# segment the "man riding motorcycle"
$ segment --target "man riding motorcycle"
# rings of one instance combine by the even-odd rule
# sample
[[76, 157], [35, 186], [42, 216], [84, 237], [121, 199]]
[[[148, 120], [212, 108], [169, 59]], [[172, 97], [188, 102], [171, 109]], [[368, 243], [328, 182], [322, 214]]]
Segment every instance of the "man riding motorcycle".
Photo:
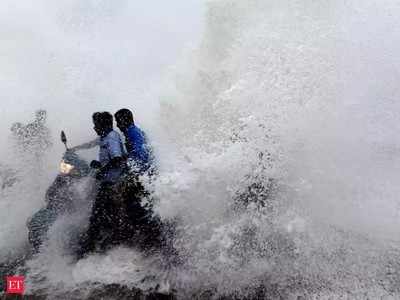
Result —
[[111, 114], [107, 112], [102, 112], [93, 114], [94, 129], [100, 138], [99, 141], [99, 161], [95, 160], [91, 162], [91, 167], [97, 170], [96, 178], [99, 183], [98, 192], [93, 206], [88, 228], [87, 233], [81, 243], [81, 253], [78, 255], [81, 256], [96, 249], [96, 244], [100, 243], [100, 247], [104, 249], [106, 245], [118, 241], [120, 232], [122, 228], [120, 213], [120, 208], [116, 202], [116, 185], [123, 172], [124, 166], [124, 151], [122, 142], [119, 134], [113, 130], [113, 118]]

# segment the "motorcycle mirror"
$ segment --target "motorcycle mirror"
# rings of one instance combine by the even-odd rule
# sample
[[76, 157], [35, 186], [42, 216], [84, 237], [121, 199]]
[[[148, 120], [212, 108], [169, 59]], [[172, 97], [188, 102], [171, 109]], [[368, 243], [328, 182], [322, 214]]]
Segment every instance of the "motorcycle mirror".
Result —
[[61, 139], [62, 143], [64, 143], [67, 148], [67, 139], [66, 135], [64, 131], [61, 131]]

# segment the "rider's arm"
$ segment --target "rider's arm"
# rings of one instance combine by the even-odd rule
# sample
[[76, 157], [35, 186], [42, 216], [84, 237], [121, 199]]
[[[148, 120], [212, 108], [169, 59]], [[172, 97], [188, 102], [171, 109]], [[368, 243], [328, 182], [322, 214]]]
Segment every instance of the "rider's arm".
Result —
[[100, 141], [100, 138], [96, 138], [96, 139], [86, 143], [70, 148], [70, 150], [74, 151], [85, 150], [93, 148], [99, 145]]
[[109, 170], [111, 169], [115, 169], [120, 168], [122, 167], [122, 163], [125, 161], [123, 157], [114, 157], [116, 158], [112, 158], [109, 163], [108, 163], [104, 166], [100, 168], [100, 172], [104, 174], [105, 173]]

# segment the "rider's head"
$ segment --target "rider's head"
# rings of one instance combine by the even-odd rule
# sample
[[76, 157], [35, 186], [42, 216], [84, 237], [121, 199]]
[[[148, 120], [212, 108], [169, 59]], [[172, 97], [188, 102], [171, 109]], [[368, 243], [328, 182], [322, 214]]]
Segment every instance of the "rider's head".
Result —
[[37, 110], [35, 113], [36, 122], [37, 120], [39, 123], [43, 123], [45, 122], [47, 118], [47, 114], [46, 110], [44, 110], [40, 109], [42, 110]]
[[121, 109], [115, 113], [115, 117], [117, 125], [118, 128], [123, 132], [125, 132], [130, 126], [134, 124], [134, 120], [132, 112], [128, 109]]
[[104, 136], [108, 134], [113, 128], [113, 116], [108, 112], [97, 112], [92, 115], [92, 116], [94, 127], [94, 129], [99, 136]]

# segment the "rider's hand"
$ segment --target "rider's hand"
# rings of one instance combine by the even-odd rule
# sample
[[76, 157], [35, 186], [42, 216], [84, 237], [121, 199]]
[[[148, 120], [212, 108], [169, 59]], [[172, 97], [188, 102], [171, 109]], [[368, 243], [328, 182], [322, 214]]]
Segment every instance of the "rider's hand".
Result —
[[72, 148], [67, 148], [66, 152], [69, 153], [74, 153], [76, 151], [75, 148], [76, 147], [70, 147]]
[[95, 178], [98, 180], [103, 180], [104, 178], [104, 172], [100, 171], [96, 172]]
[[94, 169], [100, 169], [101, 167], [101, 163], [99, 161], [95, 160], [94, 160], [90, 163], [90, 167]]

